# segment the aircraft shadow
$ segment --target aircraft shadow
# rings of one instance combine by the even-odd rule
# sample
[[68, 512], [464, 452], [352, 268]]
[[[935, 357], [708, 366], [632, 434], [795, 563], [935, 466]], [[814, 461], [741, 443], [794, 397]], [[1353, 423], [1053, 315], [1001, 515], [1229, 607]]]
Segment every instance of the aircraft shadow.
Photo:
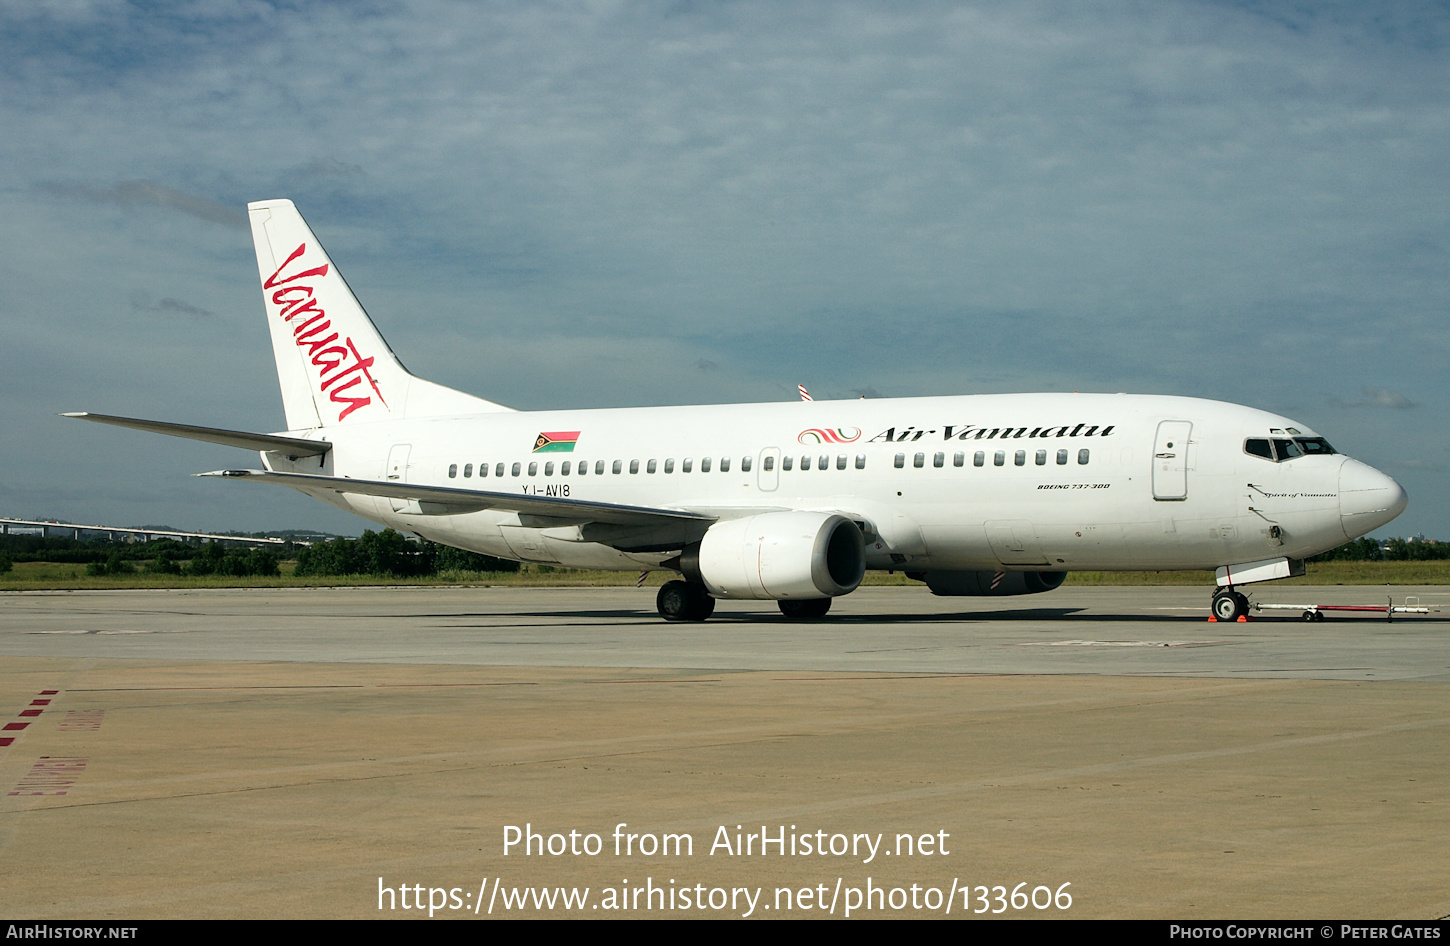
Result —
[[[827, 627], [831, 626], [1011, 622], [1069, 622], [1089, 624], [1107, 623], [1122, 624], [1176, 622], [1206, 623], [1207, 614], [1085, 613], [1085, 608], [1037, 608], [1005, 611], [972, 611], [930, 614], [829, 614], [823, 618], [810, 620], [789, 620], [774, 612], [734, 612], [719, 610], [703, 625], [680, 621], [679, 627], [704, 626], [723, 623]], [[562, 625], [582, 625], [596, 622], [659, 623], [661, 627], [674, 626], [661, 621], [654, 609], [547, 610], [414, 614], [407, 617], [441, 620], [488, 622], [503, 619], [534, 619], [558, 622]], [[1381, 617], [1328, 617], [1327, 621], [1409, 625], [1450, 621], [1450, 617], [1414, 616], [1387, 622]], [[1255, 616], [1250, 623], [1304, 623], [1296, 612], [1279, 615]], [[497, 627], [497, 623], [452, 624], [452, 626]]]

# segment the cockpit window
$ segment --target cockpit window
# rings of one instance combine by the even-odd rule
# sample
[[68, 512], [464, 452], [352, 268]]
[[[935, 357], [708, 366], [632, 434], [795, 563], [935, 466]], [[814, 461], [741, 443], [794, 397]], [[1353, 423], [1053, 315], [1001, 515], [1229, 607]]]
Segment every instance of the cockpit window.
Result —
[[1245, 441], [1244, 449], [1247, 454], [1278, 462], [1284, 461], [1307, 455], [1332, 455], [1336, 453], [1332, 446], [1323, 438], [1307, 437], [1295, 437], [1291, 438], [1250, 438]]
[[1303, 451], [1294, 441], [1287, 439], [1279, 439], [1277, 438], [1272, 441], [1274, 446], [1277, 459], [1281, 461], [1294, 458], [1303, 455]]
[[1307, 456], [1319, 454], [1331, 455], [1336, 453], [1333, 447], [1323, 438], [1296, 437], [1294, 442], [1299, 445]]

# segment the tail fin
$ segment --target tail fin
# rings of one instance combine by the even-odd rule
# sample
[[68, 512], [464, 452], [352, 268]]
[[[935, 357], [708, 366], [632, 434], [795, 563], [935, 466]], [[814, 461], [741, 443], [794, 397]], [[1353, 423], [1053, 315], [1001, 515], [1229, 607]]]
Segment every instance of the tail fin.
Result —
[[384, 340], [290, 200], [252, 202], [248, 208], [288, 428], [297, 430], [390, 419], [501, 411], [510, 409], [415, 377], [406, 370]]

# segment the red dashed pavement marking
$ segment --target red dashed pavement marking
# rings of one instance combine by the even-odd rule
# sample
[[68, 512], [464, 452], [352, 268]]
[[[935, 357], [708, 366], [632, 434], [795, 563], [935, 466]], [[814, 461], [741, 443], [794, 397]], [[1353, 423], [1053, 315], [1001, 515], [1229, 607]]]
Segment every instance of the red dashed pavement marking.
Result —
[[[9, 732], [23, 731], [35, 717], [39, 717], [53, 701], [47, 697], [53, 697], [58, 695], [60, 691], [53, 689], [39, 691], [37, 698], [31, 700], [26, 709], [20, 710], [16, 715], [24, 721], [14, 721], [6, 723], [0, 731]], [[0, 748], [8, 747], [14, 743], [16, 736], [0, 736]]]

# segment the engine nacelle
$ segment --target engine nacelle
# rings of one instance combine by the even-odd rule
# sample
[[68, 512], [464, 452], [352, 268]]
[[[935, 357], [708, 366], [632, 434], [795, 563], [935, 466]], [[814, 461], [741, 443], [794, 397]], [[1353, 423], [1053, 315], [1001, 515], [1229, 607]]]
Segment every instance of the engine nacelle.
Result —
[[719, 522], [709, 528], [698, 546], [681, 556], [681, 568], [687, 577], [703, 582], [711, 595], [718, 598], [755, 599], [815, 599], [843, 595], [856, 590], [865, 574], [864, 536], [854, 522], [839, 514], [803, 512], [770, 513]]
[[1062, 584], [1066, 577], [1067, 572], [1041, 571], [1007, 571], [993, 588], [993, 580], [997, 573], [992, 571], [930, 571], [923, 573], [911, 573], [909, 577], [924, 581], [935, 596], [1007, 596], [1039, 593], [1054, 590]]

